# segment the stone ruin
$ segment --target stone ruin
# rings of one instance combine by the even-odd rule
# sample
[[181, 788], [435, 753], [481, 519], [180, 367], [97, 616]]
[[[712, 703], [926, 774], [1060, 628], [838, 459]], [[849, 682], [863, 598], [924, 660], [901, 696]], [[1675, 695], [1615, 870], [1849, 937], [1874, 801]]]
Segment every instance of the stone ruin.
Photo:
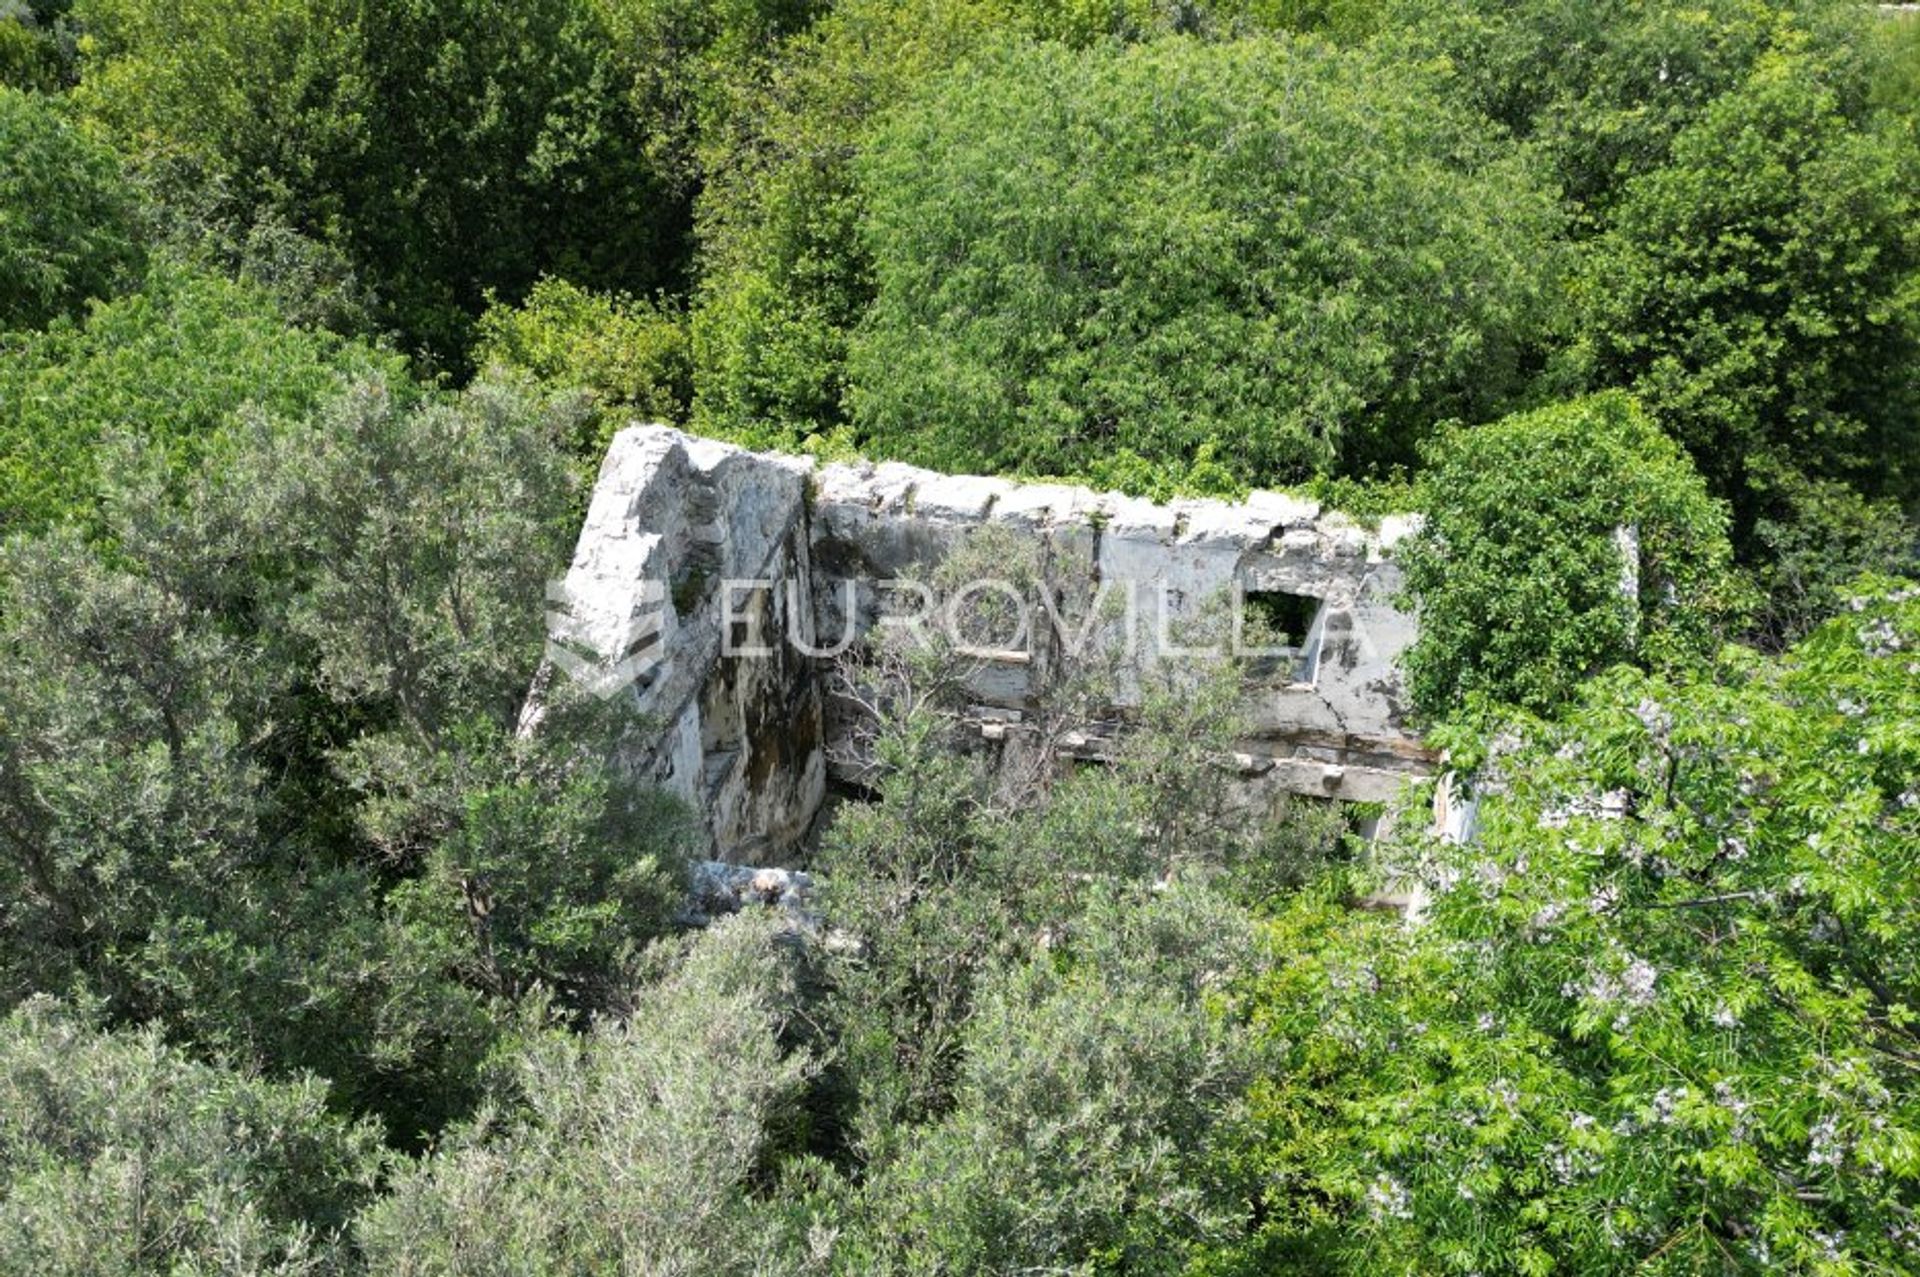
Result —
[[[638, 727], [625, 764], [684, 796], [704, 817], [718, 861], [774, 864], [803, 839], [835, 782], [859, 783], [864, 762], [857, 727], [835, 702], [835, 652], [865, 640], [889, 609], [887, 581], [930, 580], [940, 564], [984, 527], [1040, 564], [1032, 623], [1016, 642], [968, 652], [967, 716], [987, 750], [1011, 749], [1066, 672], [1076, 641], [1065, 615], [1084, 615], [1119, 662], [1110, 707], [1068, 741], [1083, 757], [1099, 759], [1150, 671], [1179, 646], [1180, 624], [1222, 598], [1273, 619], [1288, 645], [1265, 653], [1246, 689], [1249, 730], [1230, 761], [1240, 797], [1255, 815], [1289, 795], [1358, 802], [1390, 801], [1409, 779], [1433, 774], [1437, 759], [1406, 726], [1407, 706], [1397, 658], [1415, 635], [1390, 550], [1413, 520], [1390, 516], [1372, 527], [1296, 496], [1258, 491], [1241, 503], [1189, 499], [1163, 504], [1071, 486], [941, 474], [896, 463], [836, 463], [751, 451], [652, 425], [622, 430], [606, 456], [569, 571], [549, 592], [548, 671], [558, 670], [632, 710]], [[1080, 610], [1047, 610], [1060, 600], [1078, 601]]]

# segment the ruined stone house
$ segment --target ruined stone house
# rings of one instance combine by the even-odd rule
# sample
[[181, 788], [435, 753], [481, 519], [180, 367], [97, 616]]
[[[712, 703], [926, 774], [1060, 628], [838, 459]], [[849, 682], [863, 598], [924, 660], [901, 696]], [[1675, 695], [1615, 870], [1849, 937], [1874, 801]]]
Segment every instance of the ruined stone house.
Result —
[[[808, 458], [753, 452], [654, 425], [621, 431], [607, 453], [568, 575], [549, 592], [549, 666], [630, 708], [644, 728], [626, 763], [686, 797], [705, 817], [717, 857], [766, 861], [792, 847], [810, 826], [834, 780], [857, 780], [861, 752], [826, 689], [835, 651], [860, 642], [887, 611], [887, 582], [928, 575], [983, 527], [1045, 567], [1034, 616], [1059, 619], [1041, 604], [1121, 600], [1097, 612], [1102, 641], [1121, 654], [1112, 710], [1122, 722], [1138, 678], [1171, 654], [1181, 619], [1222, 597], [1273, 620], [1286, 645], [1264, 655], [1247, 690], [1250, 731], [1231, 760], [1243, 799], [1256, 808], [1287, 793], [1348, 801], [1384, 801], [1433, 767], [1434, 758], [1409, 729], [1398, 656], [1414, 636], [1390, 550], [1412, 521], [1390, 516], [1372, 527], [1298, 497], [1259, 491], [1241, 503], [1191, 499], [1162, 504], [1070, 486], [940, 474], [895, 463], [819, 464]], [[969, 714], [988, 746], [1018, 738], [1027, 716], [1061, 675], [1071, 638], [1061, 625], [1032, 623], [1010, 643], [978, 651], [966, 685]], [[1102, 727], [1091, 723], [1078, 743], [1097, 758]]]

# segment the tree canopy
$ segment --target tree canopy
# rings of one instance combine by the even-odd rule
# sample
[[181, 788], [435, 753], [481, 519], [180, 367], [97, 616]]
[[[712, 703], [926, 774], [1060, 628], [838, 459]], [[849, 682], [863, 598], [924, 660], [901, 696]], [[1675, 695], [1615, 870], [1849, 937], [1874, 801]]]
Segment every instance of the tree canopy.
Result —
[[[719, 1275], [1800, 1273], [1860, 1277], [1920, 1270], [1920, 980], [1913, 937], [1920, 868], [1920, 219], [1920, 20], [1845, 0], [0, 0], [0, 1271], [96, 1277], [627, 1272]], [[1279, 486], [1361, 523], [1389, 514], [1417, 635], [1401, 670], [1440, 774], [1379, 805], [1258, 796], [1244, 781], [1260, 670], [1232, 660], [1140, 668], [1122, 711], [1108, 653], [1084, 652], [994, 731], [964, 688], [976, 654], [878, 637], [835, 667], [873, 756], [786, 860], [813, 874], [802, 908], [715, 919], [686, 906], [706, 828], [627, 748], [660, 725], [543, 672], [548, 602], [612, 431], [639, 417], [761, 447], [1065, 480], [1162, 499]], [[1045, 554], [947, 528], [938, 590], [975, 574], [1050, 592]], [[1296, 739], [1302, 766], [1338, 741]]]
[[1075, 53], [1052, 45], [1017, 46], [982, 56], [941, 80], [884, 122], [859, 165], [876, 296], [849, 354], [854, 424], [889, 451], [944, 468], [1073, 473], [1120, 448], [1159, 464], [1184, 465], [1205, 445], [1241, 480], [1285, 481], [1400, 460], [1433, 419], [1493, 414], [1522, 387], [1521, 356], [1537, 333], [1552, 278], [1555, 205], [1522, 158], [1411, 77], [1382, 62], [1304, 41], [1181, 42]]
[[38, 328], [57, 316], [75, 313], [87, 299], [106, 296], [138, 271], [143, 251], [134, 198], [115, 153], [74, 124], [60, 101], [0, 85], [0, 151], [9, 157], [0, 174], [0, 330]]

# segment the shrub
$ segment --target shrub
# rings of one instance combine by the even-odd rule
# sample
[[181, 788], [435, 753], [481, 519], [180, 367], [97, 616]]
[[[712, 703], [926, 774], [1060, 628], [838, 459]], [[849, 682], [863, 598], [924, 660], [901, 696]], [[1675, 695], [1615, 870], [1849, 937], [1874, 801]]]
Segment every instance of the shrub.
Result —
[[483, 367], [491, 364], [525, 372], [551, 388], [592, 392], [599, 406], [591, 437], [578, 441], [580, 456], [596, 467], [615, 431], [634, 420], [678, 424], [686, 421], [691, 393], [691, 371], [684, 318], [669, 305], [589, 292], [559, 278], [542, 279], [518, 308], [496, 302], [481, 316], [473, 361]]
[[1478, 840], [1459, 846], [1404, 829], [1390, 857], [1431, 893], [1425, 919], [1410, 926], [1327, 915], [1312, 895], [1284, 913], [1272, 937], [1281, 966], [1248, 1008], [1285, 1051], [1255, 1102], [1265, 1132], [1254, 1162], [1268, 1188], [1265, 1240], [1224, 1271], [1273, 1271], [1284, 1254], [1324, 1256], [1353, 1271], [1910, 1271], [1920, 1250], [1913, 1213], [1920, 1176], [1920, 1093], [1913, 1064], [1920, 971], [1911, 937], [1920, 836], [1920, 685], [1911, 672], [1920, 636], [1920, 589], [1881, 581], [1781, 660], [1736, 651], [1704, 676], [1670, 679], [1621, 668], [1590, 684], [1563, 722], [1508, 721], [1506, 744], [1476, 774]]
[[98, 528], [99, 446], [110, 434], [125, 434], [169, 457], [175, 474], [183, 477], [229, 441], [242, 408], [290, 418], [312, 410], [354, 376], [401, 372], [396, 358], [322, 332], [290, 327], [262, 291], [175, 263], [156, 262], [143, 291], [99, 305], [79, 324], [60, 324], [44, 332], [0, 336], [0, 532], [29, 531], [72, 518]]
[[1492, 425], [1452, 431], [1432, 447], [1421, 485], [1425, 522], [1399, 553], [1409, 593], [1419, 609], [1420, 636], [1405, 658], [1412, 696], [1424, 714], [1441, 718], [1479, 697], [1547, 711], [1569, 698], [1584, 677], [1621, 661], [1658, 667], [1699, 657], [1708, 651], [1738, 598], [1729, 571], [1725, 510], [1710, 497], [1686, 458], [1628, 396], [1614, 392], [1506, 418]]
[[397, 1178], [391, 1194], [366, 1213], [358, 1231], [373, 1271], [404, 1277], [496, 1273], [504, 1266], [534, 1272], [638, 1272], [695, 1275], [763, 1272], [771, 1241], [745, 1190], [781, 1109], [790, 1102], [812, 1066], [804, 1055], [784, 1051], [780, 1040], [795, 994], [769, 918], [747, 916], [723, 920], [687, 950], [679, 964], [639, 994], [632, 1015], [579, 1036], [561, 1031], [537, 1032], [513, 1057], [514, 1086], [526, 1106], [518, 1114], [488, 1114]]
[[[144, 257], [132, 192], [113, 153], [69, 120], [60, 100], [0, 85], [0, 153], [8, 158], [0, 173], [0, 330], [41, 327], [56, 316], [76, 313], [87, 299], [106, 296], [136, 276]], [[0, 15], [0, 39], [15, 25]]]
[[196, 1060], [165, 1044], [157, 1030], [108, 1033], [46, 999], [34, 999], [0, 1020], [0, 1269], [49, 1277], [128, 1277], [157, 1272], [309, 1274], [337, 1271], [347, 1256], [340, 1236], [356, 1207], [371, 1195], [381, 1162], [375, 1128], [345, 1123], [327, 1112], [324, 1083], [311, 1079], [276, 1083]]
[[1122, 891], [1091, 907], [1066, 949], [992, 976], [965, 1034], [965, 1053], [951, 1114], [911, 1136], [904, 1153], [869, 1182], [864, 1218], [834, 1255], [842, 1272], [986, 1272], [1110, 1270], [1178, 1274], [1197, 1247], [1236, 1235], [1245, 1222], [1245, 1186], [1214, 1176], [1224, 1133], [1233, 1128], [1240, 1098], [1259, 1066], [1253, 1041], [1243, 1026], [1220, 1014], [1213, 1001], [1244, 969], [1254, 941], [1248, 916], [1190, 883], [1153, 900]]

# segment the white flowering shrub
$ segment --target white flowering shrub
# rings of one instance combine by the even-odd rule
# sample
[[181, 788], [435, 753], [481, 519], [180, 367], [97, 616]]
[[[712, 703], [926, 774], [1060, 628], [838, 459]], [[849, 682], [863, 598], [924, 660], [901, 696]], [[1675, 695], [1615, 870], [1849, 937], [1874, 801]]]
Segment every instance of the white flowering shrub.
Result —
[[1291, 959], [1250, 1008], [1288, 1061], [1256, 1095], [1264, 1135], [1251, 1152], [1270, 1184], [1266, 1227], [1220, 1269], [1256, 1271], [1293, 1252], [1348, 1256], [1379, 1271], [1884, 1273], [1920, 1270], [1920, 695], [1920, 589], [1882, 584], [1779, 661], [1731, 653], [1713, 673], [1679, 683], [1624, 669], [1596, 681], [1562, 723], [1520, 723], [1479, 770], [1481, 833], [1475, 846], [1402, 839], [1432, 894], [1428, 917], [1413, 925], [1340, 913], [1326, 891], [1310, 893], [1276, 922], [1270, 942]]

